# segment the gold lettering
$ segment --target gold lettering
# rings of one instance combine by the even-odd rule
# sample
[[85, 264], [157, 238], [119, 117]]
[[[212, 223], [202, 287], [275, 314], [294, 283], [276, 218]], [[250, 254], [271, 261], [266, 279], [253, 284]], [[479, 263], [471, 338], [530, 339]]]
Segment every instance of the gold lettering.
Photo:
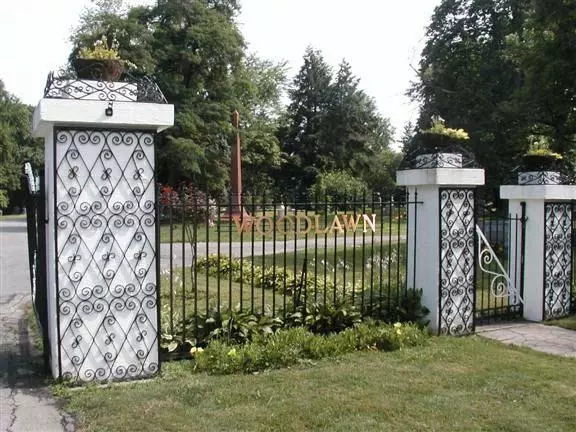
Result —
[[[296, 218], [296, 230], [298, 234], [307, 234], [311, 231], [312, 227], [312, 221], [308, 216], [302, 215], [297, 215]], [[302, 226], [301, 221], [304, 220], [305, 222], [305, 228], [303, 232], [302, 230]]]
[[[276, 225], [276, 230], [277, 228], [279, 234], [285, 236], [289, 234], [294, 233], [294, 223], [291, 219], [292, 216], [288, 215], [286, 216], [282, 216], [277, 220]], [[286, 219], [288, 221], [290, 228], [290, 230], [286, 230], [285, 227], [285, 223]]]
[[368, 230], [367, 229], [367, 225], [369, 225], [371, 229], [372, 232], [376, 232], [376, 214], [371, 214], [372, 219], [369, 218], [368, 215], [364, 214], [363, 217], [363, 224], [364, 228], [363, 231], [365, 234]]
[[329, 228], [326, 227], [322, 228], [320, 226], [320, 215], [314, 215], [315, 225], [315, 235], [322, 235], [328, 233], [329, 229]]
[[[263, 217], [258, 217], [256, 222], [255, 225], [256, 231], [263, 236], [265, 236], [272, 233], [274, 229], [274, 225], [272, 219], [268, 216], [261, 216]], [[269, 226], [267, 230], [265, 229], [266, 225]], [[262, 226], [264, 226], [264, 229], [262, 229]]]
[[344, 231], [337, 214], [336, 216], [335, 214], [334, 219], [330, 228], [330, 230], [333, 234], [335, 231], [339, 231], [339, 233], [343, 233]]
[[232, 218], [236, 226], [236, 229], [238, 233], [243, 232], [250, 232], [252, 228], [253, 220], [254, 219], [250, 216], [244, 216], [242, 217], [237, 215], [233, 215]]
[[348, 216], [344, 214], [342, 216], [341, 214], [346, 231], [352, 231], [350, 232], [356, 231], [361, 215], [357, 215], [355, 219], [353, 215]]

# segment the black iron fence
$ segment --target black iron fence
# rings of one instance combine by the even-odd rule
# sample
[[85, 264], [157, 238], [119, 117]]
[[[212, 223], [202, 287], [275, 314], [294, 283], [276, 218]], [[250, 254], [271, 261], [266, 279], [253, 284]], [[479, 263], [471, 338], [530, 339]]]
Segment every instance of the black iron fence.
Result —
[[524, 286], [523, 271], [523, 260], [525, 249], [525, 206], [518, 212], [513, 213], [509, 212], [507, 202], [498, 202], [492, 195], [487, 195], [478, 200], [476, 211], [476, 223], [480, 231], [477, 235], [475, 311], [475, 320], [477, 324], [487, 323], [495, 321], [512, 320], [521, 318], [523, 311], [522, 299]]
[[576, 314], [576, 201], [572, 201], [572, 263], [572, 268], [571, 266], [572, 274], [571, 297], [571, 312]]
[[46, 267], [46, 236], [45, 221], [46, 217], [44, 185], [44, 176], [42, 171], [35, 177], [28, 165], [26, 187], [26, 214], [27, 222], [28, 256], [32, 302], [37, 321], [42, 334], [44, 361], [45, 368], [49, 369], [49, 344], [48, 321], [47, 294]]
[[407, 247], [407, 218], [417, 201], [417, 196], [409, 197], [404, 190], [386, 199], [376, 196], [348, 197], [315, 197], [307, 200], [293, 199], [276, 199], [265, 196], [242, 196], [240, 207], [231, 199], [219, 201], [195, 189], [177, 193], [165, 187], [159, 194], [159, 231], [161, 331], [165, 350], [177, 355], [185, 353], [195, 344], [200, 343], [213, 322], [231, 311], [252, 314], [258, 319], [287, 319], [306, 309], [331, 308], [344, 314], [352, 310], [363, 316], [370, 316], [389, 321], [399, 319], [408, 288], [413, 288], [406, 279]]

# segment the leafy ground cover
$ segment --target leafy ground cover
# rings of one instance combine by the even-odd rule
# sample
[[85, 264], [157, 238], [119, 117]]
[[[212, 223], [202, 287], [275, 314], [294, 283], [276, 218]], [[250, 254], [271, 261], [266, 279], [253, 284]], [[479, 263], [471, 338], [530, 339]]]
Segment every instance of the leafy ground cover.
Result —
[[192, 363], [188, 361], [164, 363], [161, 377], [147, 382], [72, 390], [56, 387], [56, 394], [67, 401], [67, 408], [78, 417], [78, 431], [292, 431], [315, 430], [346, 431], [442, 431], [447, 430], [470, 431], [573, 431], [576, 427], [576, 360], [551, 356], [525, 349], [509, 347], [477, 337], [464, 338], [432, 338], [426, 346], [391, 352], [360, 352], [333, 359], [326, 359], [290, 368], [250, 375], [212, 376], [192, 373]]

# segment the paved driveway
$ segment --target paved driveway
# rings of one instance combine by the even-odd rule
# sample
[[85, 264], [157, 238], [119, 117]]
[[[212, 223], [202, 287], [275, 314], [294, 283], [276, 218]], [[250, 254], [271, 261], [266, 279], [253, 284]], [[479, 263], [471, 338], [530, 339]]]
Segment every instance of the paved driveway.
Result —
[[56, 403], [48, 389], [43, 385], [42, 362], [41, 357], [31, 355], [27, 323], [23, 311], [30, 302], [30, 288], [28, 262], [26, 223], [25, 219], [0, 221], [0, 432], [42, 431], [49, 432], [73, 431], [73, 424], [70, 417], [58, 410]]
[[[260, 241], [255, 241], [253, 245], [250, 241], [240, 242], [220, 242], [220, 247], [217, 242], [198, 242], [196, 246], [198, 256], [204, 256], [212, 254], [219, 254], [223, 256], [241, 257], [249, 257], [253, 254], [256, 256], [289, 253], [299, 250], [319, 248], [317, 249], [321, 250], [325, 248], [338, 248], [342, 251], [344, 246], [351, 248], [354, 244], [358, 247], [371, 244], [371, 238], [367, 237], [364, 241], [361, 236], [355, 238], [351, 237], [343, 238], [343, 237], [323, 239], [319, 237], [316, 243], [314, 238], [306, 240], [304, 239], [281, 241], [268, 241], [264, 242]], [[184, 256], [186, 262], [187, 258], [192, 257], [192, 246], [188, 243], [161, 243], [160, 248], [160, 259], [162, 269], [170, 268], [170, 257], [172, 254], [173, 260], [173, 265], [176, 267], [182, 265], [182, 257]], [[382, 243], [387, 245], [390, 240], [394, 244], [407, 241], [405, 236], [394, 236], [389, 239], [387, 237], [382, 239]], [[375, 253], [377, 253], [380, 243], [380, 238], [375, 238]]]

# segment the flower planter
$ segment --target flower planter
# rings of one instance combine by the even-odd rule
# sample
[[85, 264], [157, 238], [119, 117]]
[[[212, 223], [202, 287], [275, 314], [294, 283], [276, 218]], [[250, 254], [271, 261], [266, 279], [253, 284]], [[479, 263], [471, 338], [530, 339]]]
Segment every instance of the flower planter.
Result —
[[522, 159], [522, 167], [524, 172], [536, 172], [551, 171], [555, 171], [554, 168], [556, 168], [558, 163], [558, 159], [552, 155], [524, 155]]
[[84, 79], [104, 81], [116, 81], [120, 78], [124, 71], [124, 65], [121, 60], [109, 59], [105, 59], [101, 60], [97, 59], [83, 59], [79, 58], [75, 60], [73, 65], [79, 79]]
[[556, 171], [531, 171], [527, 172], [520, 172], [518, 176], [518, 185], [557, 185], [562, 183], [561, 178], [561, 174]]
[[452, 153], [440, 153], [428, 153], [420, 155], [415, 158], [415, 167], [420, 169], [433, 168], [462, 168], [462, 154]]

